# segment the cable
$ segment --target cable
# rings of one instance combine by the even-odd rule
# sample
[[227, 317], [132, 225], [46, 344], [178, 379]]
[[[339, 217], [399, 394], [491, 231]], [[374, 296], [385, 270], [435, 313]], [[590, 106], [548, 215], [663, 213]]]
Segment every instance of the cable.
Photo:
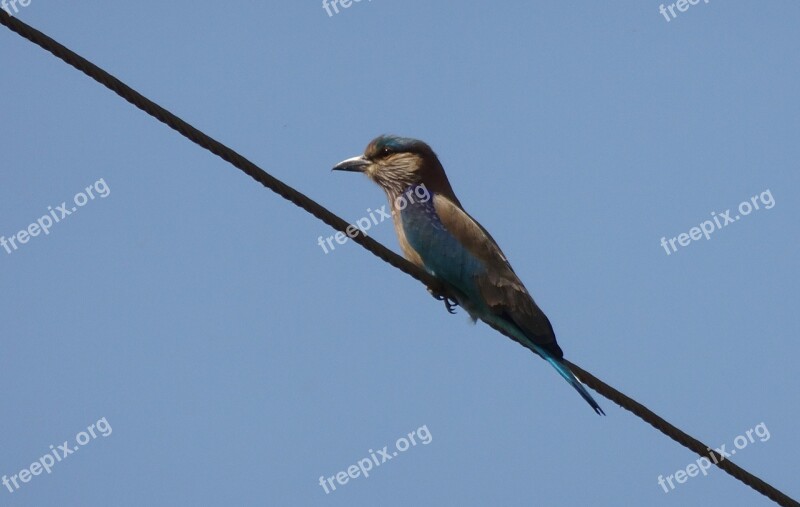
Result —
[[[139, 93], [118, 79], [41, 32], [18, 20], [0, 9], [0, 23], [19, 35], [49, 52], [111, 90], [130, 103], [178, 132], [191, 141], [233, 165], [263, 185], [337, 230], [344, 233], [350, 224], [308, 197], [270, 175], [238, 153], [202, 132]], [[585, 384], [601, 395], [618, 404], [678, 443], [700, 455], [708, 458], [724, 471], [782, 506], [800, 507], [799, 503], [769, 484], [711, 450], [704, 444], [682, 431], [634, 400], [608, 385], [573, 363], [567, 361], [568, 365]], [[423, 283], [435, 292], [444, 295], [454, 293], [447, 285], [415, 266], [381, 244], [359, 231], [352, 239], [384, 261]], [[513, 338], [496, 327], [499, 332]]]
[[733, 477], [744, 483], [782, 506], [799, 506], [799, 503], [756, 476], [745, 470], [713, 450], [708, 446], [674, 426], [641, 404], [600, 380], [595, 376], [569, 361], [565, 361], [578, 377], [593, 389], [608, 399], [618, 404], [673, 440], [701, 456], [706, 458]]

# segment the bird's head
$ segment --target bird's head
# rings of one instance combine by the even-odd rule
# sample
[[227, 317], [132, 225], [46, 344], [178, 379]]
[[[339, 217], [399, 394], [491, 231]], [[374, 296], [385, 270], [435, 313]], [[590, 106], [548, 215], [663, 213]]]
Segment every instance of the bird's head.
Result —
[[390, 198], [402, 194], [409, 186], [424, 184], [430, 192], [443, 193], [457, 202], [443, 168], [433, 150], [424, 141], [390, 135], [382, 135], [371, 141], [362, 154], [345, 160], [334, 166], [333, 170], [360, 172], [365, 174], [386, 191]]

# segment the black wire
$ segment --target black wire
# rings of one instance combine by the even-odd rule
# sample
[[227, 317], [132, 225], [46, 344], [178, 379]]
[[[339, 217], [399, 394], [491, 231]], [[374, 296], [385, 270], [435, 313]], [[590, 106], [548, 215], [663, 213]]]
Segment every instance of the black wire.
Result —
[[[188, 139], [230, 163], [263, 185], [316, 217], [338, 231], [345, 232], [350, 224], [308, 197], [270, 175], [238, 153], [202, 132], [139, 93], [102, 69], [70, 50], [53, 39], [8, 14], [0, 8], [0, 22], [14, 32], [34, 43], [108, 88], [130, 103], [178, 132]], [[702, 456], [707, 457], [720, 468], [735, 478], [783, 506], [800, 507], [799, 503], [769, 484], [714, 452], [706, 445], [677, 428], [639, 403], [613, 388], [573, 363], [566, 361], [580, 379], [590, 388], [629, 411], [675, 441]], [[358, 231], [353, 240], [381, 259], [425, 284], [435, 292], [444, 295], [453, 294], [452, 290], [445, 284], [407, 261], [378, 242]], [[498, 332], [515, 339], [501, 330], [495, 327]]]

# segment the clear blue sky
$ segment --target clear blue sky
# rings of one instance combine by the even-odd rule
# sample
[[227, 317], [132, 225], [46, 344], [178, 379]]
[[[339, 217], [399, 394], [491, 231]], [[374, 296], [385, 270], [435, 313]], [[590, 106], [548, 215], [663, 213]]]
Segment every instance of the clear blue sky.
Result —
[[[718, 469], [688, 479], [666, 494], [656, 479], [686, 469], [697, 457], [598, 395], [608, 417], [599, 418], [547, 364], [483, 324], [470, 325], [463, 310], [453, 317], [417, 283], [350, 242], [325, 255], [316, 241], [334, 231], [35, 46], [1, 28], [0, 235], [8, 239], [60, 206], [100, 180], [83, 206], [9, 253], [0, 246], [1, 359], [0, 476], [18, 475], [19, 488], [0, 486], [0, 506], [293, 505], [307, 506], [398, 505], [772, 505]], [[566, 356], [710, 445], [733, 447], [735, 439], [763, 422], [771, 437], [739, 449], [734, 461], [797, 498], [798, 430], [798, 245], [800, 130], [798, 3], [703, 0], [667, 22], [656, 1], [495, 3], [364, 0], [329, 17], [320, 2], [32, 2], [16, 14], [352, 222], [384, 204], [384, 194], [363, 176], [329, 171], [381, 132], [422, 138], [437, 151], [463, 204], [495, 237], [554, 326]], [[333, 476], [422, 427], [415, 441], [404, 453], [326, 494], [318, 478]], [[692, 228], [768, 190], [773, 202], [699, 240], [686, 239]], [[46, 472], [30, 465], [66, 441], [76, 450]], [[368, 232], [397, 251], [392, 226], [383, 221]], [[660, 238], [676, 238], [677, 251], [667, 255]]]

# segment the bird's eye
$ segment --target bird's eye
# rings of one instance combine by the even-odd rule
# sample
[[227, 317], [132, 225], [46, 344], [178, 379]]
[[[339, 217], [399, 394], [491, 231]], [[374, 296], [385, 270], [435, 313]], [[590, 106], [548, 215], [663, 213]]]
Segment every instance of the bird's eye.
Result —
[[386, 156], [393, 154], [395, 152], [389, 147], [387, 146], [382, 149], [382, 154]]

